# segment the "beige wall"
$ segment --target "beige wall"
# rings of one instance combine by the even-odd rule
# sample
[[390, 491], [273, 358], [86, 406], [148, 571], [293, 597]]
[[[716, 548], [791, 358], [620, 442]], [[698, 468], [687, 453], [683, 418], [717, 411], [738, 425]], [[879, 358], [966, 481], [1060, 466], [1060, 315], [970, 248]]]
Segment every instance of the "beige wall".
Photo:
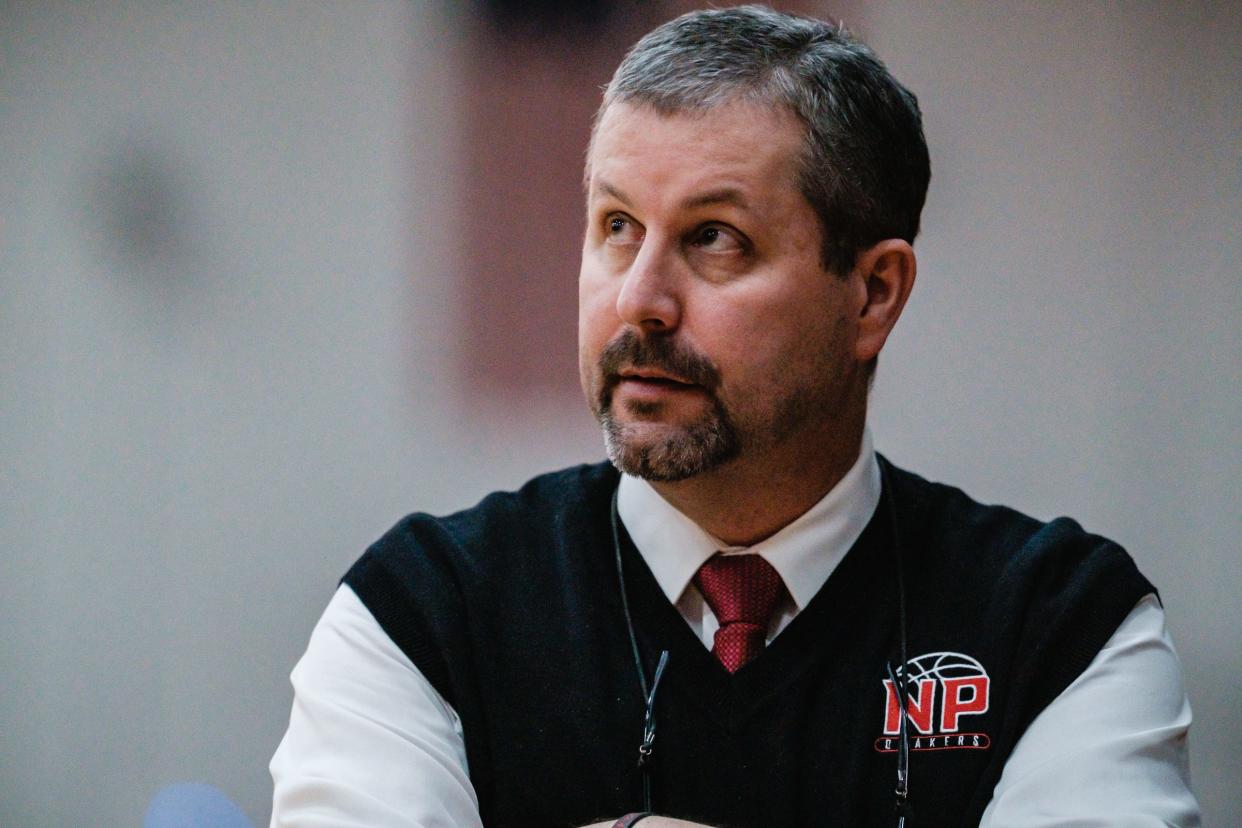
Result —
[[[0, 638], [0, 734], [0, 825], [136, 824], [155, 791], [185, 779], [211, 782], [265, 823], [270, 785], [265, 766], [288, 717], [288, 673], [338, 576], [367, 543], [408, 509], [449, 510], [539, 470], [599, 456], [598, 440], [575, 399], [558, 395], [520, 405], [463, 394], [457, 374], [454, 240], [472, 232], [457, 211], [470, 175], [460, 162], [457, 104], [444, 81], [461, 63], [460, 21], [441, 19], [430, 4], [250, 5], [29, 3], [0, 6]], [[1230, 6], [999, 3], [864, 5], [849, 16], [923, 101], [934, 167], [916, 295], [882, 363], [873, 421], [879, 447], [901, 463], [1043, 516], [1066, 512], [1125, 542], [1162, 591], [1184, 660], [1198, 723], [1193, 739], [1196, 780], [1213, 823], [1242, 809], [1229, 758], [1242, 730], [1237, 698], [1240, 452], [1239, 239], [1242, 25]]]

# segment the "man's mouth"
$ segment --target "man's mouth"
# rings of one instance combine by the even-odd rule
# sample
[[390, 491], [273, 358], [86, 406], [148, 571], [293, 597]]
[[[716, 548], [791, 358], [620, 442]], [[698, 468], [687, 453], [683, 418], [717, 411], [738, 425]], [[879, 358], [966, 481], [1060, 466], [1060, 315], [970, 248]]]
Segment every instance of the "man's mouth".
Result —
[[617, 382], [633, 382], [657, 387], [680, 388], [689, 388], [698, 387], [696, 384], [658, 369], [640, 368], [632, 368], [619, 371]]
[[707, 389], [703, 386], [662, 370], [653, 368], [624, 368], [612, 377], [610, 397], [618, 395], [632, 405], [653, 405], [669, 403], [676, 399], [684, 399], [707, 393]]

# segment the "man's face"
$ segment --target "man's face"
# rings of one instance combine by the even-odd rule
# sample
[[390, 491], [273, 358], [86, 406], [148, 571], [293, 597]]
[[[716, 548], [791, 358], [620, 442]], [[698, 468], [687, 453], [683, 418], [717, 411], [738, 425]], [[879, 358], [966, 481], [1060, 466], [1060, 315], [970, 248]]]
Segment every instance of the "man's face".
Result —
[[805, 130], [790, 112], [738, 101], [697, 113], [662, 115], [651, 108], [620, 103], [610, 106], [599, 123], [589, 160], [588, 211], [580, 278], [579, 361], [584, 393], [605, 430], [611, 459], [624, 471], [653, 480], [678, 481], [732, 463], [763, 463], [788, 454], [777, 449], [815, 450], [833, 438], [832, 427], [861, 372], [852, 350], [857, 314], [854, 284], [824, 270], [820, 259], [821, 235], [817, 217], [797, 186], [796, 168]]

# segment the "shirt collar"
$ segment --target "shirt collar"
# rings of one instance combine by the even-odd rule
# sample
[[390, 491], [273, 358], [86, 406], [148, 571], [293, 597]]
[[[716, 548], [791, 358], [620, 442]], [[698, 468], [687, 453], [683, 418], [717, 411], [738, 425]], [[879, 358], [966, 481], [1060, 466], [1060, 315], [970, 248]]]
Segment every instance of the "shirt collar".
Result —
[[669, 602], [676, 603], [699, 568], [718, 550], [727, 554], [743, 552], [760, 554], [778, 571], [797, 608], [801, 610], [821, 588], [868, 524], [879, 502], [881, 487], [880, 471], [869, 430], [864, 431], [859, 457], [841, 480], [808, 511], [770, 537], [750, 547], [731, 547], [720, 542], [667, 502], [647, 481], [622, 474], [618, 495], [618, 515]]

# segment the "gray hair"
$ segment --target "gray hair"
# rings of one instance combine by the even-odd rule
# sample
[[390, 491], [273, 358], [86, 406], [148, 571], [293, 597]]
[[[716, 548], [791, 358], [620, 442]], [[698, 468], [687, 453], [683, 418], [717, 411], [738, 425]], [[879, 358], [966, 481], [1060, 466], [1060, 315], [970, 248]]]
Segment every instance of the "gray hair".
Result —
[[706, 109], [738, 99], [791, 109], [806, 126], [806, 147], [799, 161], [799, 187], [821, 221], [823, 239], [821, 257], [826, 268], [844, 277], [852, 270], [858, 252], [884, 239], [899, 238], [914, 242], [931, 172], [917, 99], [890, 74], [872, 51], [838, 26], [753, 5], [693, 12], [667, 22], [640, 39], [624, 58], [606, 89], [595, 126], [611, 103], [643, 103], [665, 114]]

